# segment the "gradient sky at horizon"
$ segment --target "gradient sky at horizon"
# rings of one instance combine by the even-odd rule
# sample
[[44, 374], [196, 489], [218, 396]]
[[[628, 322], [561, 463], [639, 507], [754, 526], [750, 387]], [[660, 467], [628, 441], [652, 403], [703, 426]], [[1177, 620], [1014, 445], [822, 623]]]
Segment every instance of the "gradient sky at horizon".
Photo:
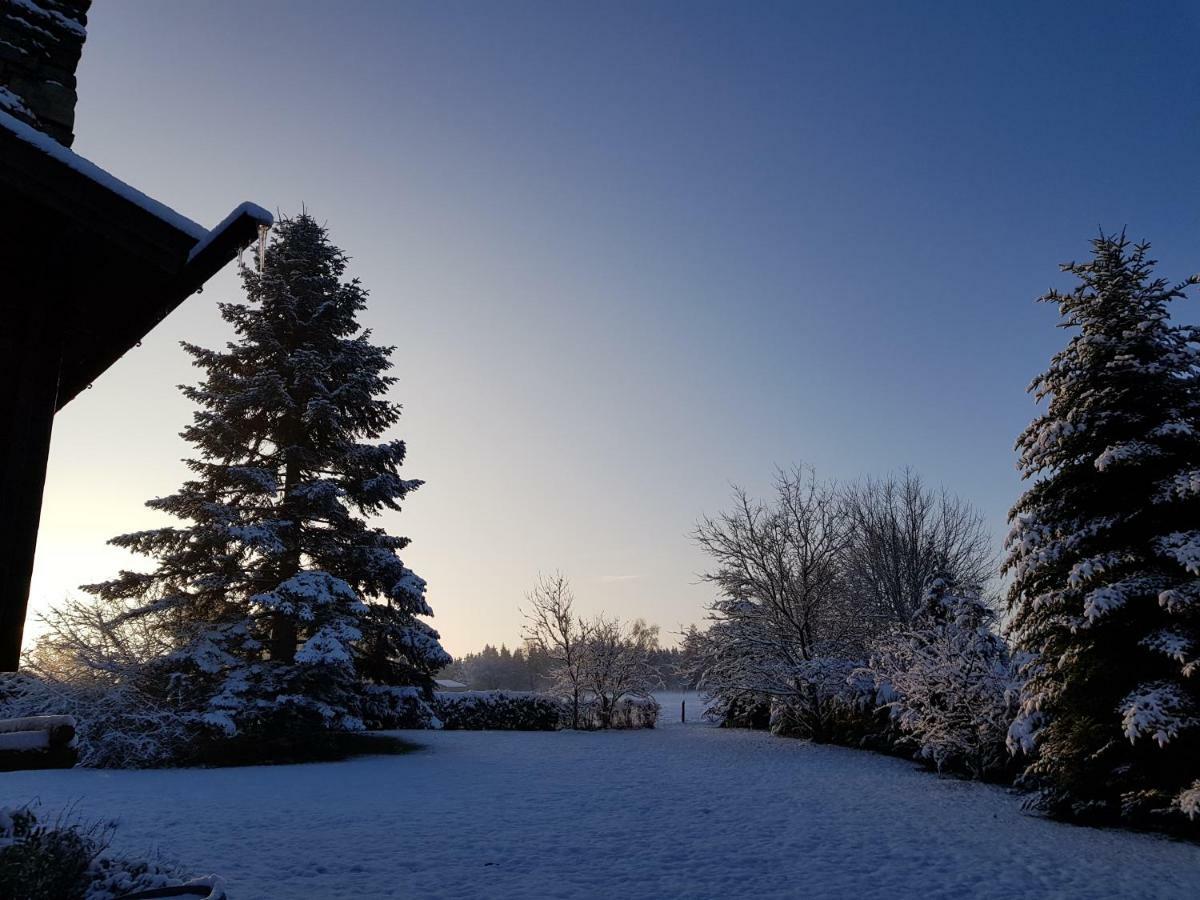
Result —
[[[731, 481], [764, 493], [775, 467], [805, 461], [827, 477], [848, 478], [909, 466], [981, 507], [999, 542], [1007, 509], [1020, 490], [1011, 443], [1036, 411], [1023, 389], [1065, 339], [1053, 311], [1032, 301], [1049, 287], [1069, 284], [1056, 265], [1085, 255], [1098, 226], [1151, 240], [1163, 274], [1176, 281], [1200, 268], [1198, 5], [1185, 3], [611, 3], [121, 2], [95, 4], [81, 65], [75, 151], [208, 227], [246, 198], [287, 214], [306, 207], [327, 225], [373, 297], [364, 320], [394, 354], [409, 475], [428, 481], [386, 525], [414, 540], [404, 560], [428, 581], [438, 629], [454, 654], [520, 638], [519, 603], [540, 570], [561, 569], [573, 580], [582, 609], [645, 617], [671, 632], [702, 617], [704, 560], [687, 537], [697, 518], [726, 504]], [[215, 346], [230, 337], [215, 303], [241, 297], [232, 265], [57, 417], [32, 595], [34, 612], [133, 561], [103, 543], [110, 536], [164, 522], [141, 504], [178, 486], [189, 449], [177, 435], [192, 412], [174, 386], [196, 380], [178, 340]]]

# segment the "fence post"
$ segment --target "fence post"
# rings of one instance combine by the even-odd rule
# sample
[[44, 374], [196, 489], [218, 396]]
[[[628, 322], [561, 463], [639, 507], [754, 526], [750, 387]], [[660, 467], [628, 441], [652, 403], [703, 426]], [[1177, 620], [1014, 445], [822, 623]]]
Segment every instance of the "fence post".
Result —
[[686, 699], [681, 700], [681, 723], [686, 723]]

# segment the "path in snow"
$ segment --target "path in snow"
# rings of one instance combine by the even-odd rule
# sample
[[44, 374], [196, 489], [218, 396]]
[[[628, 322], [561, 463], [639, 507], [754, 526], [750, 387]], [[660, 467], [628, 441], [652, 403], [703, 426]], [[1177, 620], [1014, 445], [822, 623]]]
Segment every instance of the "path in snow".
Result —
[[208, 770], [23, 772], [0, 775], [1, 805], [40, 797], [46, 812], [76, 801], [81, 815], [120, 818], [115, 847], [134, 853], [155, 845], [199, 874], [223, 874], [233, 900], [281, 898], [727, 898], [732, 897], [959, 898], [964, 897], [1195, 898], [1200, 884], [1200, 847], [1154, 837], [1065, 826], [1023, 815], [1017, 798], [999, 788], [935, 777], [904, 761], [857, 751], [679, 722], [676, 716], [655, 731], [598, 733], [404, 732], [426, 749], [406, 756], [364, 758], [341, 763]]

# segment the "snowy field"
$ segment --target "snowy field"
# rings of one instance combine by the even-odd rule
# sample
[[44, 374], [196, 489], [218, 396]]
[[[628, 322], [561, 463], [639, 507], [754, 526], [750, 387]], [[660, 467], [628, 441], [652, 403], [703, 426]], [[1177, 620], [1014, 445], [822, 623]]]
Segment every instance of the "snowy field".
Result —
[[689, 724], [679, 725], [678, 695], [664, 698], [664, 726], [654, 731], [600, 733], [402, 732], [424, 748], [410, 755], [295, 766], [163, 771], [70, 770], [3, 774], [3, 804], [40, 798], [46, 812], [77, 802], [79, 814], [120, 818], [115, 846], [132, 853], [154, 847], [200, 874], [223, 874], [232, 900], [286, 898], [492, 898], [966, 897], [1195, 898], [1200, 884], [1200, 848], [1162, 838], [1065, 826], [1023, 815], [1016, 798], [1001, 789], [928, 775], [899, 759], [700, 725], [689, 701]]

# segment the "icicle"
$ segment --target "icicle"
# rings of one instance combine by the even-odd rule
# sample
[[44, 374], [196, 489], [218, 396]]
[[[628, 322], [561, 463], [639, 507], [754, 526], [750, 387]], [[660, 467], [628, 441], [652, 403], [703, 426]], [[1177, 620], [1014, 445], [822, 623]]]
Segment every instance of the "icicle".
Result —
[[270, 225], [263, 223], [258, 223], [258, 269], [261, 274], [264, 269], [265, 263], [266, 237], [270, 229]]

